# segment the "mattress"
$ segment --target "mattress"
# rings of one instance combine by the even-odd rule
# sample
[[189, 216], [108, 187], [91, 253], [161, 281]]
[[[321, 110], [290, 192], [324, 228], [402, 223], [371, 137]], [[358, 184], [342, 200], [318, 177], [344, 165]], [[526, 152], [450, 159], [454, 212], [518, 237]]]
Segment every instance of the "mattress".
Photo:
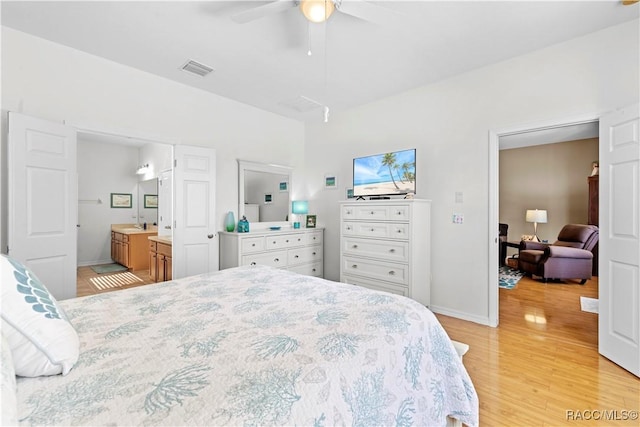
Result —
[[473, 384], [444, 329], [428, 309], [408, 298], [262, 266], [235, 268], [131, 289], [62, 301], [61, 305], [80, 336], [80, 359], [68, 375], [17, 379], [18, 418], [21, 425], [337, 425], [372, 426], [376, 425], [427, 426], [446, 425], [448, 415], [470, 426], [478, 426], [478, 400]]

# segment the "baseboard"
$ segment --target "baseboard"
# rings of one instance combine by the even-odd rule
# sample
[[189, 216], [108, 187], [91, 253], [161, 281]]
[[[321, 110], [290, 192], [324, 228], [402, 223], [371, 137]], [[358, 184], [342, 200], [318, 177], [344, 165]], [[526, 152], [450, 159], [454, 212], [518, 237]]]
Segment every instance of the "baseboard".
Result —
[[78, 262], [77, 265], [79, 267], [83, 267], [97, 265], [106, 264], [110, 264], [114, 262], [113, 260], [109, 258], [110, 259], [88, 261]]
[[432, 312], [452, 317], [459, 319], [476, 323], [487, 326], [491, 326], [489, 319], [488, 317], [473, 316], [463, 312], [452, 310], [448, 308], [431, 305], [429, 308]]

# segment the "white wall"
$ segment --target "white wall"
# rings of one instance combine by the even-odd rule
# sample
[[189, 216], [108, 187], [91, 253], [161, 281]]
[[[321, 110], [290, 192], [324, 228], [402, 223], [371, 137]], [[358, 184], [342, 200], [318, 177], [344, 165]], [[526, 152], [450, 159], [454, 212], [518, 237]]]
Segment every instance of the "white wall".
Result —
[[[310, 213], [318, 213], [318, 223], [327, 227], [325, 238], [325, 277], [332, 279], [339, 278], [339, 215], [337, 201], [345, 198], [344, 188], [351, 186], [352, 157], [408, 148], [417, 148], [417, 197], [432, 200], [432, 302], [434, 310], [489, 324], [489, 287], [498, 285], [488, 281], [489, 243], [487, 239], [489, 226], [497, 228], [497, 224], [488, 224], [489, 131], [510, 126], [586, 114], [601, 113], [639, 101], [639, 63], [638, 20], [630, 22], [414, 90], [340, 114], [335, 112], [327, 124], [315, 122], [308, 123], [305, 130], [307, 187], [305, 191], [310, 200]], [[322, 179], [326, 172], [338, 174], [340, 191], [322, 189]], [[451, 217], [454, 212], [464, 213], [464, 225], [452, 224]], [[455, 203], [455, 192], [463, 192], [463, 203]]]
[[[6, 27], [2, 27], [2, 97], [3, 127], [5, 123], [6, 111], [10, 110], [53, 121], [61, 121], [84, 128], [160, 141], [174, 141], [181, 144], [212, 147], [216, 149], [218, 192], [216, 202], [219, 230], [223, 227], [224, 213], [232, 209], [237, 215], [238, 203], [236, 158], [299, 167], [303, 164], [304, 142], [304, 124], [162, 78], [23, 33]], [[1, 247], [6, 248], [6, 178], [2, 178], [2, 234], [0, 238]], [[1, 153], [6, 152], [6, 132], [3, 131]]]

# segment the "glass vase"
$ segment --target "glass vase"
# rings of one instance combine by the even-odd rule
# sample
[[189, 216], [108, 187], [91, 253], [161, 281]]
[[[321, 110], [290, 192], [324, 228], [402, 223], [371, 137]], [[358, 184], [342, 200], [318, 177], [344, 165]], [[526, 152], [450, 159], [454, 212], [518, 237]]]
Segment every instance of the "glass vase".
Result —
[[226, 216], [225, 219], [225, 228], [227, 232], [233, 232], [235, 228], [235, 219], [233, 211], [229, 211]]

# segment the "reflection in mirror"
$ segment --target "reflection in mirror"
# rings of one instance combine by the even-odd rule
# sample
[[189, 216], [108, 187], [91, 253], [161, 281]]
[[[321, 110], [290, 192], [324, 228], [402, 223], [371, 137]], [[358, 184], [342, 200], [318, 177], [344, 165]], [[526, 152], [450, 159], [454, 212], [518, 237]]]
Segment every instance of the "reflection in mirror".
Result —
[[[138, 222], [141, 224], [146, 222], [148, 224], [157, 224], [158, 218], [157, 200], [158, 190], [158, 182], [157, 177], [146, 181], [142, 181], [138, 183]], [[144, 196], [156, 196], [154, 197], [146, 197]], [[156, 201], [155, 206], [154, 205], [154, 200]]]
[[276, 225], [287, 226], [290, 210], [290, 192], [292, 183], [291, 176], [291, 168], [285, 166], [271, 165], [238, 160], [239, 168], [239, 213], [238, 218], [247, 217], [249, 223], [259, 223], [266, 226]]

